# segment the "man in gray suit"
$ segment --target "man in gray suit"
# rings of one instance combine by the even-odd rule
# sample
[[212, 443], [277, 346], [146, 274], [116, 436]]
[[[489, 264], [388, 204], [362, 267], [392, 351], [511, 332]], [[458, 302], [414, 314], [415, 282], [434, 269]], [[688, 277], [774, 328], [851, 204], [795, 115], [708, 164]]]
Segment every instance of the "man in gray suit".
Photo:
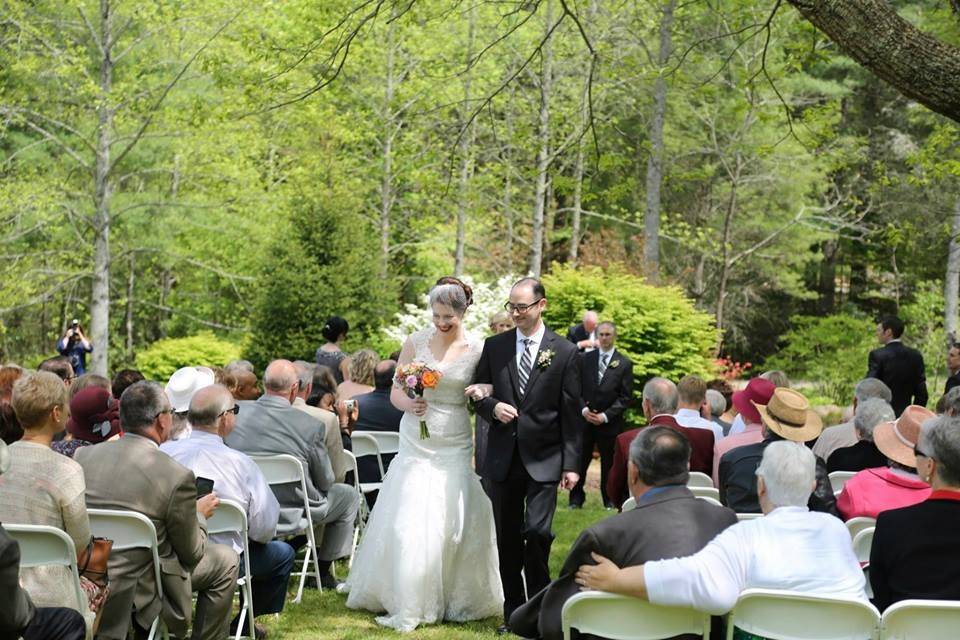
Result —
[[[359, 495], [354, 487], [335, 482], [334, 471], [326, 448], [324, 423], [293, 406], [299, 387], [297, 370], [289, 360], [275, 360], [269, 364], [264, 375], [264, 395], [255, 401], [241, 401], [235, 429], [226, 440], [227, 445], [244, 453], [265, 455], [290, 454], [298, 458], [304, 466], [309, 503], [319, 542], [318, 554], [322, 587], [335, 588], [338, 584], [329, 571], [332, 562], [350, 555], [354, 524], [359, 506]], [[289, 529], [303, 518], [303, 498], [299, 484], [272, 486], [281, 508], [278, 531]]]
[[238, 571], [238, 556], [230, 546], [207, 542], [206, 518], [211, 516], [219, 501], [214, 493], [198, 499], [194, 474], [158, 449], [167, 440], [172, 428], [171, 405], [161, 385], [151, 381], [140, 381], [128, 387], [121, 398], [120, 421], [125, 434], [121, 439], [78, 449], [74, 458], [84, 469], [87, 507], [131, 511], [143, 514], [152, 521], [157, 533], [163, 593], [163, 601], [158, 596], [150, 550], [141, 549], [113, 551], [108, 566], [111, 583], [97, 638], [103, 640], [126, 639], [132, 611], [135, 631], [140, 636], [160, 613], [172, 637], [185, 638], [191, 625], [191, 592], [198, 593], [192, 639], [221, 640], [226, 636]]
[[723, 530], [738, 521], [733, 511], [696, 498], [686, 487], [689, 474], [690, 444], [683, 434], [664, 426], [652, 426], [642, 430], [629, 447], [628, 482], [631, 495], [637, 502], [636, 508], [608, 518], [586, 529], [575, 542], [560, 572], [559, 577], [514, 612], [509, 621], [510, 630], [520, 636], [557, 640], [561, 638], [561, 611], [565, 601], [580, 590], [574, 579], [580, 565], [593, 563], [591, 552], [611, 557], [618, 566], [634, 566], [648, 561], [689, 555], [698, 551]]

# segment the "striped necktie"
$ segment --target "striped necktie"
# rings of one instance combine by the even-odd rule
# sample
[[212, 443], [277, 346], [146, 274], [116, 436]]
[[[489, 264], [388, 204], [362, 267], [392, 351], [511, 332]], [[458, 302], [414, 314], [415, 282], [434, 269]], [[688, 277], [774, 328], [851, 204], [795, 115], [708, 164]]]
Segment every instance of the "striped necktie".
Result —
[[607, 366], [610, 354], [603, 354], [600, 358], [598, 369], [598, 379], [597, 377], [598, 384], [601, 382]]
[[521, 395], [525, 393], [526, 387], [532, 367], [532, 360], [531, 347], [534, 342], [531, 338], [526, 338], [521, 341], [524, 343], [524, 350], [520, 359], [519, 374], [519, 384]]

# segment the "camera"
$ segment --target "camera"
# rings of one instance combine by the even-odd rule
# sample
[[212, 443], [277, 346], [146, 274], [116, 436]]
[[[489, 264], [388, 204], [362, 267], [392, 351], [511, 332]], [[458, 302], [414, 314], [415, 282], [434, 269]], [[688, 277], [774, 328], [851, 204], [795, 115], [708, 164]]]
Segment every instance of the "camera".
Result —
[[343, 400], [345, 409], [348, 413], [353, 411], [356, 405], [356, 400], [354, 399]]
[[71, 322], [70, 326], [73, 330], [74, 329], [78, 328], [80, 323], [78, 319], [73, 319]]

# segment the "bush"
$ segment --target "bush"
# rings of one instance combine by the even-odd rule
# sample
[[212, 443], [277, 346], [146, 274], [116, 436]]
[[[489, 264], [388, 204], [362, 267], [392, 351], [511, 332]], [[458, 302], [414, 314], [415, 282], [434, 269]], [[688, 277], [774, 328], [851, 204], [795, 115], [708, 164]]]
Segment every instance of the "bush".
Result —
[[189, 337], [163, 339], [153, 343], [150, 347], [138, 354], [136, 358], [136, 366], [147, 379], [165, 382], [178, 369], [185, 366], [197, 366], [220, 367], [232, 360], [239, 358], [241, 353], [240, 346], [217, 337], [208, 331]]

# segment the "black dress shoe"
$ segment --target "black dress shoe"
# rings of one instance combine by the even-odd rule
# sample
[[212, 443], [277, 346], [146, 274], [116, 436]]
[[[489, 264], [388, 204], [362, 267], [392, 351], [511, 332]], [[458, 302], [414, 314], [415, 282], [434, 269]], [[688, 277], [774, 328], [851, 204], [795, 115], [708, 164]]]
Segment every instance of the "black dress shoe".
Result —
[[507, 624], [503, 624], [498, 627], [496, 631], [497, 635], [506, 635], [511, 633], [511, 631], [508, 625]]
[[327, 589], [336, 590], [343, 582], [337, 579], [330, 574], [321, 575], [321, 584], [322, 588]]

